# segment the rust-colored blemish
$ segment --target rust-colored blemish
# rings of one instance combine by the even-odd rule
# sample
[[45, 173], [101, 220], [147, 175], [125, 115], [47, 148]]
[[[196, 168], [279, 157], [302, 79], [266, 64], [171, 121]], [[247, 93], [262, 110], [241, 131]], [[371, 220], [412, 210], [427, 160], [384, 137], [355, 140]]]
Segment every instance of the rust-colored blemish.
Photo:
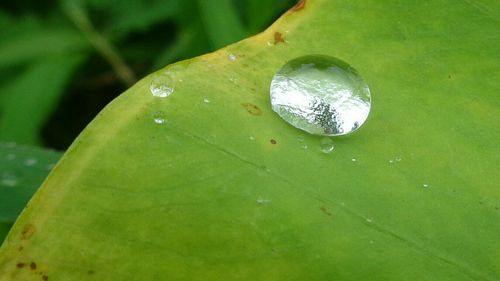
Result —
[[37, 266], [35, 262], [31, 262], [30, 264], [30, 268], [33, 270], [36, 270]]
[[329, 216], [333, 215], [324, 207], [320, 207], [320, 210], [325, 214]]
[[23, 268], [25, 265], [25, 263], [20, 263], [22, 262], [16, 264], [17, 268]]
[[299, 0], [296, 5], [295, 5], [290, 9], [293, 11], [297, 11], [302, 9], [305, 8], [306, 2], [306, 0]]
[[283, 36], [281, 35], [283, 34], [279, 32], [275, 32], [274, 35], [274, 45], [278, 44], [279, 43], [283, 43], [285, 42]]
[[41, 280], [48, 281], [48, 276], [47, 275], [43, 275], [42, 278], [43, 279]]
[[21, 233], [21, 239], [23, 240], [27, 240], [31, 238], [35, 232], [35, 226], [31, 224], [26, 224], [23, 229]]
[[277, 142], [275, 139], [270, 139], [270, 143], [274, 145], [278, 143]]
[[255, 115], [257, 116], [262, 115], [262, 111], [257, 105], [250, 103], [243, 103], [242, 105], [250, 114]]

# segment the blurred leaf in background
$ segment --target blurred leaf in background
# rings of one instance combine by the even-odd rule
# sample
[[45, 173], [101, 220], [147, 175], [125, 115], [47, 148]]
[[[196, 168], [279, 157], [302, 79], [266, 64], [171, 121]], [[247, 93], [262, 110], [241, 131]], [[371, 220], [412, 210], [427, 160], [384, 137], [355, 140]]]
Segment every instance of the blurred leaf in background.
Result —
[[139, 78], [167, 64], [206, 53], [261, 31], [293, 4], [295, 0], [208, 0], [153, 0], [149, 1], [131, 0], [75, 0], [43, 1], [26, 0], [0, 4], [0, 141], [4, 141], [43, 146], [64, 150], [89, 121], [110, 101]]
[[[297, 1], [293, 0], [123, 0], [70, 0], [48, 1], [23, 0], [0, 3], [0, 172], [2, 183], [0, 187], [0, 242], [33, 193], [49, 172], [48, 168], [59, 159], [62, 153], [40, 148], [45, 147], [64, 151], [84, 127], [108, 103], [141, 77], [168, 64], [209, 52], [261, 31]], [[29, 159], [37, 164], [25, 165]]]
[[13, 143], [0, 143], [0, 237], [0, 241], [3, 239], [6, 233], [33, 194], [62, 155], [61, 152], [40, 148], [22, 145], [17, 145]]

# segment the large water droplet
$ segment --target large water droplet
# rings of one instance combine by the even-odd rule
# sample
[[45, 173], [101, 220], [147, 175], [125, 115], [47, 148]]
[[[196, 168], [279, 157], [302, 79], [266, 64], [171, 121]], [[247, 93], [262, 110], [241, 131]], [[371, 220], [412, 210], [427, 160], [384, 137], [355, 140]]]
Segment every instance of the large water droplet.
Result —
[[168, 96], [174, 92], [175, 86], [173, 80], [169, 75], [165, 74], [159, 74], [154, 77], [151, 82], [150, 87], [151, 94], [156, 97], [160, 97], [163, 98]]
[[270, 91], [272, 107], [275, 112], [287, 122], [296, 127], [312, 134], [332, 136], [348, 134], [360, 127], [365, 121], [369, 114], [371, 103], [370, 90], [356, 70], [344, 62], [332, 57], [320, 55], [311, 55], [297, 58], [287, 63], [277, 72], [273, 78]]

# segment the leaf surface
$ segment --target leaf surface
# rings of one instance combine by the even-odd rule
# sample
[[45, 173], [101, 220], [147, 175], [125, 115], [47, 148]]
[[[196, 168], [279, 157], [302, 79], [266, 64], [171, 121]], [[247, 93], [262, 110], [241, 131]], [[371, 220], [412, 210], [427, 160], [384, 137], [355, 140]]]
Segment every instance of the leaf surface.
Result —
[[[499, 72], [499, 3], [492, 1], [420, 1], [415, 3], [396, 1], [374, 2], [311, 0], [300, 3], [263, 33], [207, 55], [172, 65], [141, 80], [104, 109], [76, 140], [23, 212], [0, 250], [0, 280], [40, 280], [44, 275], [50, 280], [452, 280], [498, 280], [500, 276], [500, 213], [498, 129], [500, 77]], [[320, 138], [302, 132], [285, 123], [272, 111], [269, 102], [269, 86], [274, 73], [289, 60], [314, 53], [337, 57], [356, 67], [370, 87], [373, 99], [372, 112], [365, 126], [350, 136], [335, 138], [335, 152], [326, 155], [319, 150]], [[150, 83], [165, 72], [176, 89], [167, 99], [151, 96]], [[36, 269], [18, 266], [34, 262]], [[166, 121], [160, 124], [154, 121], [160, 116]]]

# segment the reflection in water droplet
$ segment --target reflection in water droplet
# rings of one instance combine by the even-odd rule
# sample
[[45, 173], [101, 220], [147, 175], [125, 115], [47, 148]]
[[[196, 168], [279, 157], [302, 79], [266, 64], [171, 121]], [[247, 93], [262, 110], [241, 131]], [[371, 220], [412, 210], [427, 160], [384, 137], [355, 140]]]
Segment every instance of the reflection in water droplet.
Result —
[[152, 95], [156, 97], [160, 97], [163, 98], [168, 96], [173, 93], [173, 92], [175, 88], [173, 80], [169, 75], [165, 74], [157, 74], [152, 80], [150, 86], [150, 90]]
[[332, 152], [334, 149], [333, 140], [329, 138], [322, 138], [320, 142], [320, 148], [322, 152], [327, 154]]
[[228, 55], [229, 60], [234, 61], [237, 59], [236, 55], [235, 55], [231, 53]]
[[165, 123], [165, 117], [163, 112], [159, 111], [158, 111], [153, 114], [153, 116], [154, 122], [158, 124], [162, 124]]
[[273, 77], [270, 90], [272, 107], [275, 112], [287, 122], [296, 127], [313, 134], [330, 136], [343, 135], [353, 132], [363, 124], [368, 116], [371, 104], [371, 98], [369, 88], [356, 71], [346, 63], [333, 57], [318, 55], [312, 55], [297, 58], [285, 64]]
[[35, 159], [29, 158], [31, 159], [26, 159], [24, 162], [25, 165], [28, 166], [35, 166], [33, 165], [37, 164], [38, 161]]
[[7, 171], [2, 173], [0, 181], [1, 185], [8, 187], [13, 187], [17, 185], [19, 181], [19, 177], [17, 173], [11, 171]]
[[424, 188], [428, 188], [429, 186], [429, 185], [424, 183], [423, 186]]
[[356, 158], [352, 158], [351, 161], [353, 162], [357, 162], [357, 159]]
[[256, 140], [255, 139], [255, 137], [253, 136], [249, 136], [249, 139], [252, 141]]
[[209, 99], [205, 97], [203, 100], [204, 103], [210, 103], [210, 100]]

